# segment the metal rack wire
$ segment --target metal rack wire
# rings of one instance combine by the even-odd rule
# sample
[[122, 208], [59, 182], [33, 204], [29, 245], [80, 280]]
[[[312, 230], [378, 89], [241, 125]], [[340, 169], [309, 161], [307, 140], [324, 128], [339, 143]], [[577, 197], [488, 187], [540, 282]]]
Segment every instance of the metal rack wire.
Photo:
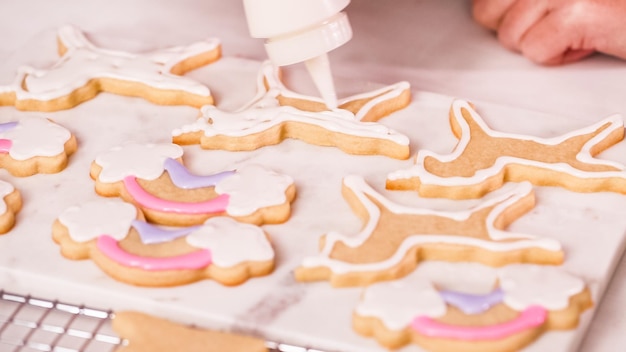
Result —
[[[0, 290], [0, 352], [111, 352], [124, 343], [111, 328], [111, 320], [115, 314], [110, 310], [104, 310], [39, 298], [11, 293]], [[319, 350], [269, 341], [265, 341], [269, 352], [324, 352]]]

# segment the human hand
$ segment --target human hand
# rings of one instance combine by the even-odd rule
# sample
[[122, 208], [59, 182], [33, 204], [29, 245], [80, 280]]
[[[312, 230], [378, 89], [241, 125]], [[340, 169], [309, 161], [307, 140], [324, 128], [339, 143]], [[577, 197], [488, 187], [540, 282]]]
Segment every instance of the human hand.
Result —
[[549, 65], [557, 65], [580, 60], [596, 51], [626, 59], [626, 0], [473, 0], [473, 16], [478, 23], [497, 32], [498, 39], [506, 47], [514, 51], [520, 52], [534, 62]]

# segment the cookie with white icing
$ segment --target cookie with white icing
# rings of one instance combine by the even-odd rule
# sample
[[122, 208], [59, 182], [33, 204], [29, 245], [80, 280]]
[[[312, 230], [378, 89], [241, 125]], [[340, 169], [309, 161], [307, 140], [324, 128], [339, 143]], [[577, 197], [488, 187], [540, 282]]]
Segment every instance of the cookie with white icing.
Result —
[[43, 70], [25, 66], [20, 68], [16, 80], [12, 85], [0, 86], [0, 105], [15, 106], [18, 110], [52, 111], [68, 109], [93, 98], [101, 91], [125, 96], [140, 97], [156, 104], [169, 105], [189, 105], [195, 107], [214, 103], [209, 89], [201, 83], [183, 76], [186, 72], [213, 62], [221, 57], [221, 43], [216, 39], [197, 42], [187, 46], [173, 47], [152, 52], [137, 54], [99, 48], [88, 40], [78, 28], [68, 25], [60, 28], [57, 35], [58, 51], [61, 58], [52, 66]]
[[162, 227], [145, 222], [142, 213], [135, 206], [117, 199], [99, 199], [70, 207], [63, 211], [54, 223], [52, 233], [54, 241], [60, 245], [63, 256], [72, 260], [91, 259], [105, 272], [116, 280], [139, 286], [171, 286], [185, 284], [205, 279], [213, 279], [225, 285], [241, 284], [250, 278], [269, 274], [274, 269], [274, 252], [268, 236], [261, 228], [255, 225], [240, 223], [228, 217], [213, 217], [199, 225], [180, 228]]
[[303, 281], [329, 280], [333, 286], [345, 286], [366, 285], [377, 281], [390, 280], [407, 275], [423, 260], [469, 261], [498, 266], [514, 263], [561, 264], [564, 256], [560, 243], [554, 239], [506, 231], [505, 227], [534, 207], [534, 193], [530, 183], [508, 184], [507, 188], [483, 198], [479, 204], [465, 210], [448, 211], [406, 206], [393, 202], [374, 190], [360, 176], [347, 176], [343, 182], [343, 195], [353, 210], [364, 222], [362, 230], [353, 236], [334, 232], [328, 233], [321, 238], [319, 255], [306, 258], [295, 271], [296, 279]]
[[5, 181], [0, 180], [0, 234], [4, 234], [10, 231], [14, 226], [16, 222], [16, 215], [21, 210], [22, 204], [21, 194], [19, 192], [13, 185]]
[[0, 167], [6, 169], [14, 176], [29, 176], [40, 173], [57, 173], [63, 170], [68, 164], [69, 156], [77, 150], [77, 142], [75, 136], [65, 128], [47, 119], [38, 117], [22, 117], [17, 121], [0, 123]]
[[399, 280], [375, 284], [365, 289], [353, 315], [353, 327], [361, 335], [374, 337], [380, 344], [388, 348], [398, 348], [412, 342], [429, 351], [519, 351], [550, 330], [563, 330], [576, 328], [582, 313], [594, 305], [589, 289], [581, 279], [564, 271], [560, 267], [517, 264], [496, 269], [476, 264], [462, 263], [426, 262], [409, 276]]
[[201, 109], [201, 115], [196, 122], [183, 126], [172, 131], [173, 142], [181, 145], [200, 144], [202, 148], [238, 151], [254, 150], [266, 146], [278, 144], [289, 138], [297, 139], [313, 145], [336, 147], [349, 154], [362, 155], [383, 155], [399, 159], [409, 158], [409, 141], [408, 137], [375, 121], [410, 104], [410, 87], [405, 81], [367, 93], [354, 96], [339, 100], [339, 109], [329, 111], [319, 99], [294, 93], [286, 88], [279, 80], [277, 71], [267, 63], [262, 66], [259, 76], [259, 94], [247, 105], [235, 112], [223, 111], [213, 106], [206, 106]]
[[540, 186], [556, 186], [579, 192], [600, 192], [604, 191], [626, 193], [626, 175], [625, 166], [617, 163], [593, 158], [598, 154], [624, 138], [624, 123], [620, 115], [613, 115], [591, 126], [574, 131], [558, 137], [545, 138], [494, 131], [488, 127], [469, 102], [458, 100], [453, 102], [450, 112], [450, 121], [453, 133], [460, 140], [451, 154], [440, 155], [427, 150], [418, 151], [414, 167], [394, 172], [388, 175], [386, 184], [388, 189], [401, 190], [417, 190], [421, 196], [432, 197], [445, 197], [454, 199], [477, 198], [502, 186], [504, 182], [511, 181], [515, 182], [528, 181]]
[[272, 224], [285, 222], [290, 216], [290, 205], [296, 194], [294, 182], [290, 176], [279, 174], [259, 165], [247, 165], [234, 170], [229, 170], [209, 175], [196, 175], [189, 171], [182, 163], [183, 148], [174, 144], [151, 144], [129, 143], [122, 146], [113, 148], [97, 156], [91, 167], [90, 175], [95, 181], [95, 189], [98, 194], [109, 197], [117, 196], [138, 206], [149, 221], [160, 224], [176, 226], [185, 226], [201, 224], [207, 219], [214, 216], [229, 216], [240, 221], [255, 224]]

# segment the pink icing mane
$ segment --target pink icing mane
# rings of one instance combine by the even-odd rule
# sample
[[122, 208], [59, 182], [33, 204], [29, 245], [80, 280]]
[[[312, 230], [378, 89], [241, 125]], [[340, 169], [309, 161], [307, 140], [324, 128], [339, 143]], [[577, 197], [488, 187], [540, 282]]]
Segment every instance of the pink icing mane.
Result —
[[501, 339], [522, 331], [542, 325], [545, 321], [547, 317], [547, 310], [540, 306], [530, 306], [523, 311], [518, 317], [510, 321], [504, 323], [478, 327], [450, 325], [438, 322], [427, 316], [422, 316], [415, 318], [411, 324], [411, 328], [419, 333], [430, 337], [443, 338], [472, 341]]
[[229, 202], [229, 195], [223, 194], [213, 199], [202, 202], [179, 202], [166, 200], [155, 196], [145, 191], [137, 182], [135, 176], [128, 176], [124, 178], [124, 184], [131, 197], [137, 201], [140, 205], [153, 210], [164, 212], [188, 214], [212, 214], [224, 212]]
[[7, 153], [9, 152], [12, 145], [12, 143], [10, 140], [4, 139], [0, 139], [0, 153]]
[[124, 266], [142, 269], [149, 271], [181, 270], [193, 270], [205, 268], [212, 263], [211, 252], [206, 249], [196, 251], [188, 254], [164, 258], [145, 257], [132, 254], [125, 251], [120, 247], [118, 243], [113, 237], [106, 235], [100, 235], [97, 240], [97, 248], [107, 257]]

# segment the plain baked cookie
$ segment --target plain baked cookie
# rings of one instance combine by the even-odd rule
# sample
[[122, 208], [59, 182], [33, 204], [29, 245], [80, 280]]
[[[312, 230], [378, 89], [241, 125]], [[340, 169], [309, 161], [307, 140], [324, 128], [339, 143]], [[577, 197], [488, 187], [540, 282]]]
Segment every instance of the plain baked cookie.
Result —
[[77, 142], [75, 136], [65, 128], [47, 119], [38, 117], [22, 117], [17, 121], [0, 123], [0, 167], [8, 170], [12, 175], [22, 177], [42, 173], [58, 173], [67, 167], [69, 156], [77, 150]]
[[174, 144], [151, 144], [129, 143], [122, 146], [113, 148], [98, 155], [92, 164], [90, 175], [95, 181], [95, 189], [98, 194], [109, 197], [117, 196], [138, 206], [149, 221], [160, 224], [175, 226], [187, 226], [202, 223], [210, 217], [220, 215], [230, 216], [240, 221], [260, 225], [286, 222], [290, 215], [291, 203], [294, 199], [296, 191], [293, 179], [286, 175], [279, 174], [258, 165], [247, 165], [234, 170], [229, 170], [210, 175], [194, 175], [181, 162], [183, 148]]
[[375, 121], [408, 105], [410, 101], [410, 87], [405, 81], [367, 93], [339, 100], [339, 108], [328, 112], [319, 99], [294, 93], [285, 88], [279, 79], [277, 71], [269, 64], [265, 62], [259, 75], [259, 94], [247, 105], [235, 112], [227, 112], [209, 105], [202, 108], [200, 118], [194, 123], [186, 125], [172, 131], [173, 142], [181, 145], [198, 144], [205, 149], [247, 151], [281, 143], [285, 139], [293, 138], [315, 145], [336, 147], [349, 154], [362, 155], [383, 155], [398, 159], [408, 159], [409, 153], [409, 138]]
[[466, 351], [471, 352], [493, 351], [498, 352], [519, 351], [550, 330], [563, 330], [576, 328], [580, 315], [593, 305], [590, 291], [582, 280], [556, 267], [518, 264], [496, 269], [468, 263], [457, 264], [430, 262], [421, 265], [416, 272], [400, 280], [375, 284], [365, 289], [353, 315], [353, 327], [361, 335], [374, 337], [380, 344], [388, 348], [397, 348], [412, 342], [429, 351], [442, 352]]
[[428, 260], [471, 261], [494, 266], [499, 266], [514, 263], [561, 264], [564, 256], [560, 243], [552, 239], [505, 231], [508, 225], [534, 207], [535, 201], [531, 183], [509, 184], [501, 191], [483, 198], [479, 204], [467, 210], [449, 211], [405, 206], [393, 202], [374, 190], [360, 176], [346, 176], [343, 182], [343, 196], [356, 214], [364, 221], [363, 229], [353, 236], [334, 232], [328, 233], [321, 238], [319, 256], [306, 258], [295, 271], [296, 279], [300, 281], [329, 280], [333, 286], [346, 286], [365, 285], [384, 280], [390, 280], [407, 275], [417, 267], [420, 262]]
[[166, 228], [147, 223], [135, 206], [117, 199], [99, 199], [70, 207], [62, 212], [53, 224], [52, 233], [54, 241], [60, 245], [62, 256], [72, 260], [91, 259], [105, 272], [116, 280], [139, 286], [170, 286], [186, 284], [204, 279], [212, 279], [226, 285], [238, 285], [253, 277], [270, 274], [274, 267], [274, 252], [267, 234], [258, 226], [241, 223], [227, 217], [213, 217], [200, 225], [181, 228]]
[[593, 157], [623, 139], [624, 135], [624, 126], [622, 118], [618, 115], [611, 116], [591, 126], [553, 138], [544, 138], [492, 131], [468, 102], [456, 99], [452, 105], [450, 111], [450, 121], [453, 133], [460, 141], [449, 155], [441, 155], [425, 150], [419, 151], [414, 166], [408, 169], [394, 172], [387, 176], [387, 188], [395, 190], [417, 190], [422, 197], [445, 197], [455, 199], [477, 198], [502, 186], [504, 182], [511, 181], [515, 182], [528, 181], [540, 186], [557, 186], [578, 192], [598, 192], [605, 191], [626, 193], [626, 173], [623, 165]]
[[20, 110], [53, 111], [68, 109], [95, 97], [100, 91], [127, 96], [140, 97], [157, 104], [168, 105], [189, 105], [195, 107], [214, 103], [209, 88], [194, 80], [183, 76], [186, 72], [213, 62], [221, 57], [221, 48], [218, 40], [211, 39], [186, 46], [174, 47], [141, 54], [134, 54], [99, 48], [90, 42], [78, 28], [71, 26], [63, 26], [58, 31], [57, 37], [59, 61], [51, 67], [44, 69], [21, 67], [14, 84], [7, 86], [0, 86], [0, 105], [14, 106]]
[[0, 180], [0, 234], [4, 234], [10, 231], [16, 223], [16, 214], [21, 210], [22, 204], [21, 196], [18, 190], [10, 183]]
[[264, 341], [251, 337], [224, 332], [214, 331], [181, 325], [170, 321], [134, 311], [124, 311], [115, 313], [112, 323], [113, 330], [122, 338], [129, 343], [117, 349], [116, 352], [171, 352], [175, 351], [194, 352], [267, 352]]

